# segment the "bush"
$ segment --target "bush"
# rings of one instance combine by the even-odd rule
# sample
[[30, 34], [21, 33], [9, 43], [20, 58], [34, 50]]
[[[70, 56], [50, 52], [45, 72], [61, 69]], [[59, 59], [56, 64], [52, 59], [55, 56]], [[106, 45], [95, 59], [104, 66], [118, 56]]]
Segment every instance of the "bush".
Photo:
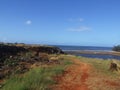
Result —
[[120, 52], [120, 45], [115, 46], [113, 47], [113, 51], [116, 51]]

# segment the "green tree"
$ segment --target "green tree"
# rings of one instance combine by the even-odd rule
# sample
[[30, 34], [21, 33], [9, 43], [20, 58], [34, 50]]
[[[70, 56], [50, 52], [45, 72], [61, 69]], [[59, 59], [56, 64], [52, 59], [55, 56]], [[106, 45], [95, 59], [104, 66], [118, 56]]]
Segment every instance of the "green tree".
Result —
[[113, 47], [113, 51], [116, 51], [120, 52], [120, 45], [115, 46]]

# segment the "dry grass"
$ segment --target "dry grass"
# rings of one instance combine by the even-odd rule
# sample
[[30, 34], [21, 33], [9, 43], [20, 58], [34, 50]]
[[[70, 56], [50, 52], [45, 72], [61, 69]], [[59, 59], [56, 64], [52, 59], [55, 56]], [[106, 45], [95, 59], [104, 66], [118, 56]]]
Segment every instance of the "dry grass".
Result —
[[91, 65], [92, 68], [89, 72], [89, 76], [85, 83], [87, 84], [89, 89], [92, 90], [120, 90], [120, 72], [118, 71], [113, 71], [113, 72], [109, 70], [111, 62], [113, 62], [113, 61], [117, 63], [118, 64], [120, 64], [120, 61], [116, 60], [111, 60], [95, 59], [82, 57], [78, 57], [70, 55], [66, 55], [68, 56], [64, 56], [65, 58], [71, 61], [75, 59], [80, 60], [80, 62], [86, 63], [90, 65]]
[[120, 81], [119, 83], [120, 79], [120, 73], [116, 71], [113, 71], [113, 72], [109, 70], [111, 62], [114, 61], [118, 64], [120, 63], [120, 61], [114, 60], [110, 60], [94, 59], [86, 58], [82, 57], [78, 57], [78, 59], [82, 62], [84, 62], [92, 65], [93, 67], [93, 68], [90, 72], [90, 76], [87, 81], [86, 84], [88, 84], [88, 87], [92, 90], [120, 90]]

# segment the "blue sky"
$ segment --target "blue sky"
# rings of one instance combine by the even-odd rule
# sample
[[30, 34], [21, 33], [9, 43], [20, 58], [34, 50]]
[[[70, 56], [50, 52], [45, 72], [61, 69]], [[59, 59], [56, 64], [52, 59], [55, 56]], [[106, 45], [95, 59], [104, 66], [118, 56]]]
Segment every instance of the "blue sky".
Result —
[[54, 44], [65, 45], [72, 45], [93, 46], [113, 46], [119, 44], [120, 44], [120, 0], [0, 0], [0, 41], [3, 42], [11, 42], [30, 43], [47, 44], [51, 44], [56, 45]]

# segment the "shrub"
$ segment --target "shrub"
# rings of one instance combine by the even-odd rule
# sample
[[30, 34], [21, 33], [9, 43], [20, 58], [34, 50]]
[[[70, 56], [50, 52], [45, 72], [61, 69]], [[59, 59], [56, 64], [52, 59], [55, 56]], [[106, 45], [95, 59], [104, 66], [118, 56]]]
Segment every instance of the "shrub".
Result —
[[113, 47], [113, 51], [116, 51], [120, 52], [120, 45], [115, 46]]

